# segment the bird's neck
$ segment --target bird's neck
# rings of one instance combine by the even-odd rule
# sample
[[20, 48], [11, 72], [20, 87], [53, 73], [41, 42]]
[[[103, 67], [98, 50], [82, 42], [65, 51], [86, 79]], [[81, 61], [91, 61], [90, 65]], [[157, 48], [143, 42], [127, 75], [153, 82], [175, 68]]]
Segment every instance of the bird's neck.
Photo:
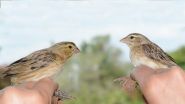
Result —
[[65, 52], [61, 52], [57, 50], [52, 50], [54, 49], [50, 50], [55, 54], [58, 55], [61, 61], [64, 62], [68, 59], [70, 58], [66, 56], [68, 55], [65, 54]]
[[130, 50], [131, 50], [140, 46], [142, 45], [131, 45], [129, 46]]
[[59, 52], [54, 52], [57, 54], [63, 59], [66, 60], [70, 58], [68, 57], [67, 56], [65, 53]]

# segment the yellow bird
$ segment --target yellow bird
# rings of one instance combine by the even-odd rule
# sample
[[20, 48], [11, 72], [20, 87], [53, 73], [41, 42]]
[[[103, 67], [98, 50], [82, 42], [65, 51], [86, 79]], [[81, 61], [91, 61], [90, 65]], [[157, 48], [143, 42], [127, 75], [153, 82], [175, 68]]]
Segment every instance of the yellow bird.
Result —
[[[20, 59], [14, 62], [5, 68], [9, 70], [4, 71], [6, 72], [1, 73], [0, 77], [6, 79], [6, 78], [10, 78], [10, 80], [13, 85], [18, 84], [19, 84], [30, 81], [37, 81], [45, 77], [52, 77], [61, 71], [62, 67], [67, 60], [72, 56], [75, 54], [79, 53], [80, 51], [77, 47], [73, 42], [61, 42], [53, 45], [51, 47], [36, 51], [32, 53], [27, 56]], [[59, 94], [58, 91], [57, 94]]]

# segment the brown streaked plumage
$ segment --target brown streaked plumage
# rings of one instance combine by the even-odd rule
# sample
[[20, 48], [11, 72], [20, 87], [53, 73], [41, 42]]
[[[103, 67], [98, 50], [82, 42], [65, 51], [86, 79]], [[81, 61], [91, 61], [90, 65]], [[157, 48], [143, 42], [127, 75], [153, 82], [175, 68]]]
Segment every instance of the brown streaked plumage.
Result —
[[44, 49], [34, 52], [29, 55], [18, 60], [6, 67], [9, 69], [3, 73], [2, 73], [1, 77], [5, 78], [10, 76], [12, 84], [16, 84], [23, 83], [29, 81], [36, 81], [42, 78], [46, 77], [50, 77], [58, 73], [61, 69], [63, 65], [67, 60], [69, 58], [74, 54], [79, 52], [79, 50], [73, 42], [59, 42], [61, 43], [57, 43], [52, 46], [48, 48]]
[[127, 44], [130, 49], [130, 57], [131, 61], [134, 66], [145, 65], [150, 67], [154, 69], [163, 68], [168, 68], [168, 67], [177, 65], [172, 57], [171, 57], [167, 54], [157, 45], [148, 39], [148, 38], [141, 34], [137, 33], [132, 33], [125, 37], [126, 38], [121, 39], [121, 43], [122, 42], [126, 44]]
[[[77, 53], [79, 53], [80, 50], [77, 47], [73, 42], [59, 42], [61, 43], [57, 43], [48, 48], [36, 51], [27, 56], [20, 59], [14, 62], [5, 68], [8, 70], [1, 72], [0, 77], [3, 79], [9, 79], [10, 77], [10, 82], [14, 85], [19, 84], [30, 81], [37, 81], [43, 78], [47, 77], [51, 77], [55, 75], [60, 72], [64, 63], [73, 55]], [[68, 96], [63, 92], [59, 90], [57, 91], [56, 91], [54, 95], [60, 99], [62, 100], [71, 98], [71, 96]]]
[[[131, 62], [136, 68], [136, 66], [145, 65], [152, 68], [153, 69], [158, 69], [154, 71], [160, 71], [166, 69], [168, 69], [168, 67], [175, 66], [177, 65], [172, 57], [171, 57], [167, 54], [157, 45], [148, 39], [148, 38], [141, 34], [137, 33], [132, 33], [122, 39], [121, 38], [121, 42], [127, 44], [130, 49], [130, 56]], [[115, 79], [114, 81], [119, 81], [122, 86], [123, 89], [131, 95], [135, 93], [137, 85], [137, 83], [131, 73], [130, 76], [126, 76]], [[162, 70], [157, 70], [160, 69]]]

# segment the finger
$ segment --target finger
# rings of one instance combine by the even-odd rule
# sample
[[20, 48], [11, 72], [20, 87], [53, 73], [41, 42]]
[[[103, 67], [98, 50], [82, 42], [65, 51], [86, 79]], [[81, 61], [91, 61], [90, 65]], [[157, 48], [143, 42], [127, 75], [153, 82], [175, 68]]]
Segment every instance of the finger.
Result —
[[53, 96], [52, 99], [52, 103], [50, 104], [58, 104], [59, 99], [58, 98], [58, 97]]
[[137, 67], [136, 67], [132, 73], [131, 72], [131, 77], [138, 82], [139, 85], [141, 86], [145, 80], [146, 78], [147, 80], [147, 77], [155, 73], [155, 70], [149, 67], [142, 65]]
[[50, 96], [53, 96], [54, 91], [56, 91], [58, 87], [58, 83], [57, 85], [52, 79], [48, 78], [44, 78], [35, 83], [34, 88], [35, 88], [41, 91], [45, 91], [43, 92]]

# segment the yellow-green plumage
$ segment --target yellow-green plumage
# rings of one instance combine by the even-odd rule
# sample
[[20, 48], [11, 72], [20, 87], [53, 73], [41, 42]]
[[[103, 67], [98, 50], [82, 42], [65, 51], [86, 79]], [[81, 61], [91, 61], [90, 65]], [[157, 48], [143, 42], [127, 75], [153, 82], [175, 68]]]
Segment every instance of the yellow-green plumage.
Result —
[[62, 42], [55, 44], [48, 48], [44, 49], [34, 52], [27, 56], [16, 61], [8, 66], [7, 67], [8, 70], [4, 72], [2, 77], [5, 78], [10, 77], [11, 81], [12, 84], [16, 84], [23, 83], [29, 81], [36, 81], [42, 78], [46, 77], [50, 77], [58, 73], [61, 69], [64, 63], [74, 54], [79, 52], [79, 50], [74, 43], [70, 42]]

